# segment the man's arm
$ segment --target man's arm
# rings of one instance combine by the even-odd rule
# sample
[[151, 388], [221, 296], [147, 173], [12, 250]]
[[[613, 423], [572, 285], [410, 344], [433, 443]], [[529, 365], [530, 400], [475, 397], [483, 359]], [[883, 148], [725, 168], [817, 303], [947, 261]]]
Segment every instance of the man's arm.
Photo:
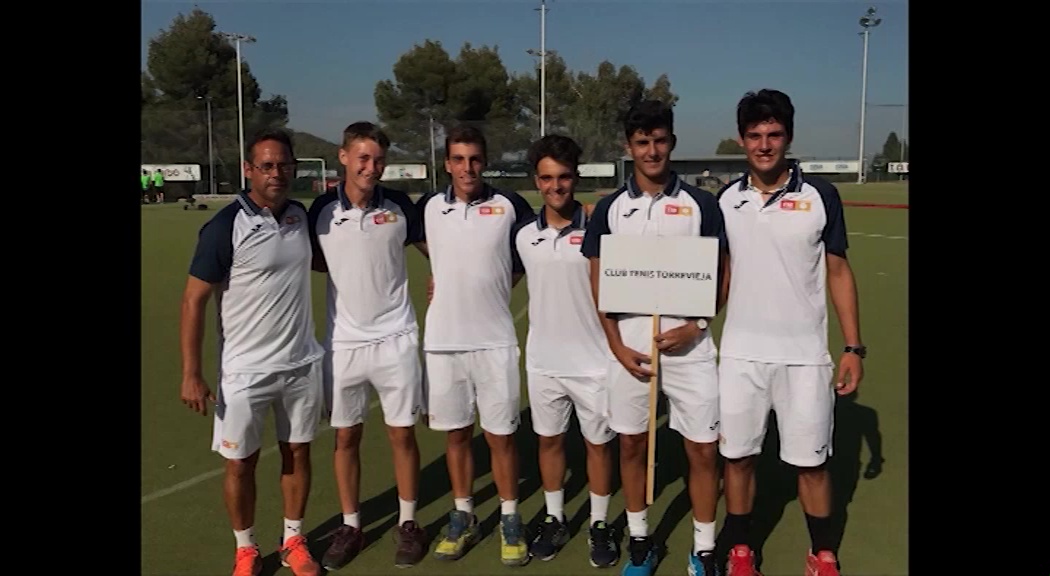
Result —
[[608, 341], [611, 350], [614, 351], [623, 346], [622, 337], [618, 327], [618, 319], [600, 311], [599, 306], [600, 264], [600, 257], [589, 257], [590, 265], [590, 280], [592, 296], [594, 303], [595, 311]]
[[515, 220], [511, 227], [510, 238], [510, 245], [512, 265], [512, 287], [516, 286], [524, 276], [526, 272], [517, 245], [516, 239], [519, 231], [526, 226], [534, 222], [537, 217], [536, 213], [524, 198], [516, 193], [510, 193], [508, 196], [515, 211]]
[[859, 299], [854, 277], [850, 264], [845, 257], [830, 253], [827, 256], [828, 286], [832, 302], [839, 320], [845, 345], [857, 346], [862, 345], [859, 315]]
[[434, 190], [421, 196], [414, 205], [415, 207], [416, 229], [415, 229], [412, 243], [423, 255], [429, 259], [429, 248], [426, 241], [426, 228], [425, 223], [426, 207], [428, 202], [436, 193]]
[[[319, 220], [322, 209], [327, 205], [337, 200], [337, 196], [335, 191], [329, 191], [314, 199], [310, 206], [307, 214], [308, 220], [308, 228], [312, 251], [311, 269], [317, 272], [324, 273], [328, 272], [326, 260], [322, 249], [319, 242]], [[327, 227], [324, 232], [328, 232]]]
[[182, 374], [187, 377], [203, 378], [202, 363], [202, 351], [203, 333], [205, 322], [205, 312], [208, 301], [215, 289], [212, 285], [200, 279], [190, 275], [185, 288], [181, 308], [180, 335], [180, 343], [182, 358]]

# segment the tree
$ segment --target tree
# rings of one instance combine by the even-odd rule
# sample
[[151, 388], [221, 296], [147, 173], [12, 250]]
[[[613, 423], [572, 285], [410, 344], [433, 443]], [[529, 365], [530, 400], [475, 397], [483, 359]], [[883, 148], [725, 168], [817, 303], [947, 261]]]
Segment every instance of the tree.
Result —
[[[521, 156], [529, 143], [539, 137], [540, 96], [539, 69], [521, 75], [508, 75], [496, 48], [464, 46], [454, 61], [438, 42], [428, 40], [403, 54], [394, 67], [393, 79], [379, 82], [374, 90], [379, 118], [399, 150], [419, 162], [429, 156], [429, 120], [432, 115], [439, 128], [435, 145], [440, 150], [443, 129], [462, 122], [479, 124], [485, 129], [490, 147], [490, 163], [508, 156]], [[623, 155], [622, 120], [629, 107], [644, 98], [655, 98], [673, 105], [679, 98], [672, 92], [669, 78], [663, 74], [648, 88], [634, 68], [602, 62], [594, 74], [570, 71], [558, 53], [550, 52], [546, 58], [545, 133], [572, 135], [584, 150], [583, 161], [610, 161]]]
[[[204, 98], [210, 98], [212, 110], [213, 142], [218, 172], [232, 183], [240, 175], [237, 100], [236, 49], [230, 42], [215, 32], [216, 24], [212, 16], [196, 7], [188, 15], [178, 15], [167, 30], [162, 30], [149, 43], [146, 71], [142, 72], [142, 161], [149, 163], [194, 162], [207, 168], [207, 118]], [[268, 126], [283, 127], [287, 125], [288, 109], [286, 98], [278, 94], [263, 100], [261, 89], [248, 64], [241, 62], [245, 137], [247, 141], [255, 131]]]
[[736, 155], [745, 154], [745, 150], [736, 139], [730, 138], [720, 140], [715, 152], [716, 155]]
[[873, 157], [871, 169], [876, 172], [884, 172], [888, 171], [888, 164], [896, 162], [908, 162], [908, 149], [907, 142], [900, 139], [895, 132], [890, 132], [886, 140], [883, 145], [882, 150]]

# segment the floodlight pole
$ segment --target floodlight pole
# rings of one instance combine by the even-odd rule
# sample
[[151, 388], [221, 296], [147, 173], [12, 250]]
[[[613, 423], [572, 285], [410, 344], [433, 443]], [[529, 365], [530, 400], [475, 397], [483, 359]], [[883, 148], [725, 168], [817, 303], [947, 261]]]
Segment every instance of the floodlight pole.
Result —
[[437, 191], [436, 182], [436, 160], [435, 137], [435, 131], [433, 114], [432, 111], [429, 115], [429, 138], [430, 144], [431, 164], [430, 162], [431, 190], [433, 191]]
[[866, 170], [864, 159], [864, 141], [865, 131], [866, 105], [867, 72], [868, 60], [868, 50], [870, 29], [878, 25], [882, 19], [874, 19], [875, 8], [869, 8], [865, 16], [860, 19], [860, 24], [864, 30], [860, 34], [863, 38], [862, 78], [861, 97], [861, 112], [859, 132], [859, 152], [858, 157], [859, 161], [858, 178], [857, 183], [862, 184], [865, 182]]
[[239, 141], [241, 186], [240, 187], [241, 191], [245, 189], [245, 183], [244, 166], [245, 160], [243, 98], [242, 76], [241, 69], [241, 43], [253, 43], [256, 41], [254, 37], [246, 35], [222, 32], [221, 35], [227, 39], [234, 42], [236, 51], [237, 96], [238, 106], [239, 130]]
[[321, 180], [322, 184], [320, 194], [324, 194], [327, 190], [326, 171], [326, 161], [322, 158], [297, 158], [296, 161], [299, 162], [319, 162], [321, 166]]
[[211, 96], [198, 96], [197, 99], [203, 99], [206, 103], [207, 124], [208, 134], [208, 146], [209, 168], [209, 194], [215, 195], [214, 157], [213, 152], [212, 119]]
[[546, 59], [545, 38], [545, 26], [546, 4], [545, 0], [541, 0], [541, 5], [540, 9], [541, 19], [540, 59], [541, 63], [540, 86], [541, 97], [540, 100], [540, 137], [545, 137], [545, 115], [546, 85], [545, 63]]

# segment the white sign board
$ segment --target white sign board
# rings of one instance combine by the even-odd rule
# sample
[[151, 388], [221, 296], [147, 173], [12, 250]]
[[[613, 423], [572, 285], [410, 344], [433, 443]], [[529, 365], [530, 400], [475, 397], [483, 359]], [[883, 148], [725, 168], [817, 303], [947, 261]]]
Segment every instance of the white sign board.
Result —
[[613, 163], [592, 163], [588, 164], [581, 164], [577, 166], [578, 173], [581, 178], [591, 178], [614, 177], [616, 172], [616, 165]]
[[832, 174], [857, 173], [859, 170], [859, 161], [854, 161], [831, 160], [829, 161], [809, 161], [799, 162], [803, 173], [822, 174]]
[[201, 181], [201, 169], [199, 164], [142, 164], [140, 169], [154, 173], [158, 168], [162, 170], [165, 182], [194, 182]]
[[719, 242], [717, 238], [707, 237], [619, 235], [609, 234], [601, 237], [599, 296], [599, 308], [602, 312], [713, 318], [716, 314], [716, 303], [718, 290]]
[[909, 162], [892, 162], [888, 164], [888, 173], [902, 173], [907, 174], [908, 170]]
[[237, 199], [238, 194], [194, 194], [193, 197], [195, 201], [200, 202], [216, 201], [217, 202], [231, 202]]
[[[319, 169], [301, 169], [296, 171], [296, 178], [320, 178], [321, 172]], [[325, 177], [328, 179], [334, 179], [338, 178], [338, 171], [329, 169], [325, 171]]]
[[394, 180], [423, 180], [427, 179], [427, 166], [424, 164], [392, 164], [385, 167], [381, 180], [387, 181]]

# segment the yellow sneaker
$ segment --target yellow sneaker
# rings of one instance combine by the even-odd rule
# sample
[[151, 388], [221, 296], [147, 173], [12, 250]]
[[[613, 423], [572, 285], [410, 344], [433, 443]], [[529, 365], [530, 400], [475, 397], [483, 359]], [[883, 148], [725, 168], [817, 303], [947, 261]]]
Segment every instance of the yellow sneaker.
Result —
[[508, 566], [522, 566], [528, 563], [530, 559], [527, 540], [524, 534], [520, 513], [501, 515], [500, 529], [501, 545], [501, 562]]
[[480, 537], [479, 525], [476, 516], [454, 509], [450, 514], [450, 521], [446, 533], [437, 544], [434, 554], [435, 558], [441, 560], [456, 560], [463, 556], [470, 547], [477, 543]]

